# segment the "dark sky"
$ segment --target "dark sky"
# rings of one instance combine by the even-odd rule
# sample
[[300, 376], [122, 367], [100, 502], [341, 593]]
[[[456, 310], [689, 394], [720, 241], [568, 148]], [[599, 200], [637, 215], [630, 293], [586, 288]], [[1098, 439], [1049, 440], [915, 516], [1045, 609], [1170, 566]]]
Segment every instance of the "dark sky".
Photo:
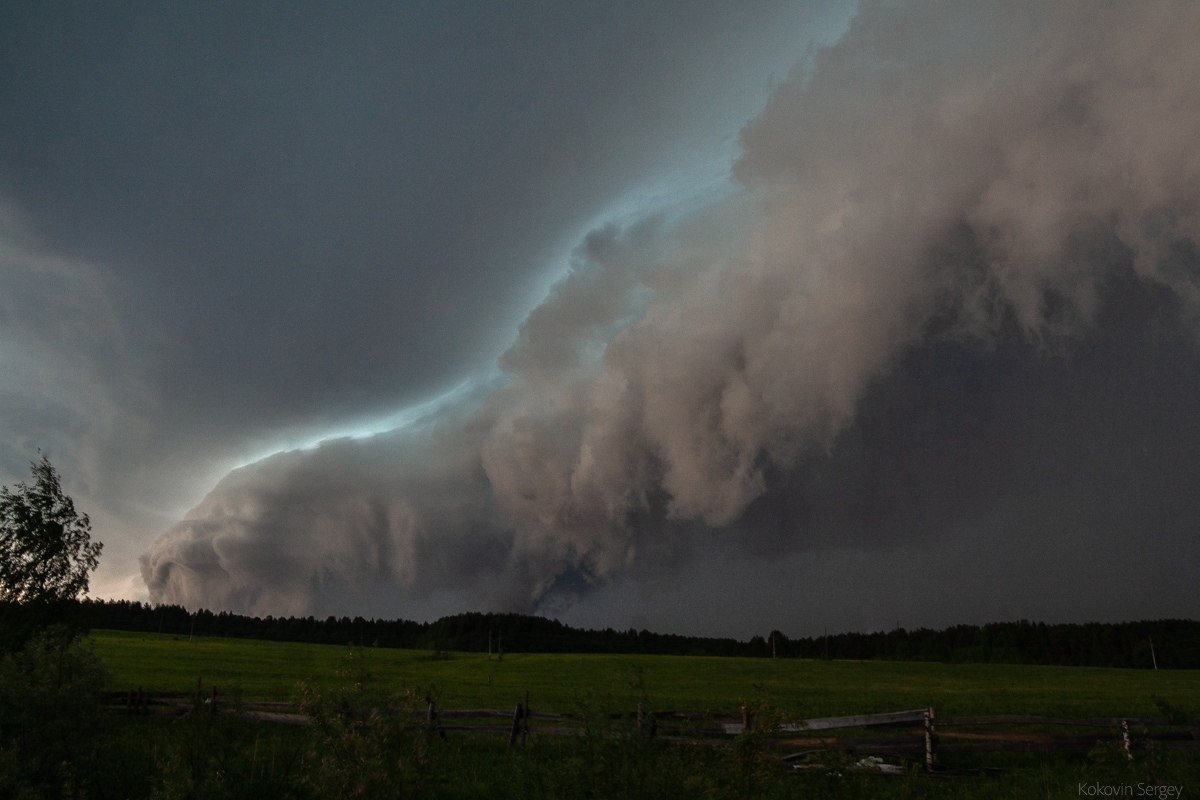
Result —
[[1200, 464], [1200, 352], [1196, 351], [1200, 216], [1198, 11], [1188, 5], [845, 5], [786, 3], [239, 3], [5, 3], [0, 21], [0, 483], [19, 481], [40, 447], [54, 462], [107, 548], [94, 592], [248, 612], [418, 616], [486, 607], [561, 614], [575, 623], [741, 634], [1033, 618], [1071, 620], [1193, 615], [1200, 509], [1187, 487]]

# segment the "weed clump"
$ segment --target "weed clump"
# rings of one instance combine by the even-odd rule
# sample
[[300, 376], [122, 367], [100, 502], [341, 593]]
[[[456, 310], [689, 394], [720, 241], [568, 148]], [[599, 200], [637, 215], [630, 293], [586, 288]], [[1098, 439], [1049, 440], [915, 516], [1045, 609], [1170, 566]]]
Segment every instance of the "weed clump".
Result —
[[314, 767], [309, 777], [314, 792], [321, 796], [346, 800], [377, 798], [405, 798], [417, 795], [433, 764], [435, 733], [426, 723], [426, 709], [433, 698], [415, 688], [390, 691], [382, 687], [371, 672], [367, 654], [358, 648], [352, 652], [340, 675], [341, 685], [329, 693], [303, 686], [301, 708], [313, 721], [314, 738], [311, 754]]

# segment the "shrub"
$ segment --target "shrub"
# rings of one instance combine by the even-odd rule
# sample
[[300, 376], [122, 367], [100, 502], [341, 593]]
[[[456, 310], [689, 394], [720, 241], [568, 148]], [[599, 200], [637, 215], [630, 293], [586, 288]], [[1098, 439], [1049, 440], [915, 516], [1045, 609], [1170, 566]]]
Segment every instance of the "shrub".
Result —
[[0, 662], [0, 796], [18, 798], [86, 796], [89, 777], [95, 775], [101, 728], [99, 716], [100, 691], [107, 677], [103, 665], [90, 648], [60, 626], [37, 632], [18, 650], [5, 654]]
[[424, 714], [429, 698], [414, 688], [392, 693], [379, 687], [370, 671], [367, 654], [359, 647], [353, 651], [341, 673], [342, 685], [331, 693], [304, 687], [302, 709], [313, 719], [314, 733], [313, 769], [309, 778], [317, 795], [342, 800], [358, 798], [400, 798], [416, 796], [431, 766], [434, 749], [434, 733], [426, 727]]

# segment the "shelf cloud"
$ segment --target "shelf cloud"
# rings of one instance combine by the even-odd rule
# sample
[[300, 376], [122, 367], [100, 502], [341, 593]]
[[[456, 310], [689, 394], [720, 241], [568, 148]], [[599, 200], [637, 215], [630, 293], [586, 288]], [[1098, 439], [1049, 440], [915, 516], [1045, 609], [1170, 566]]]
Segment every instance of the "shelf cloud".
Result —
[[[688, 597], [712, 592], [722, 560], [842, 559], [858, 551], [863, 574], [939, 541], [929, 565], [950, 592], [997, 591], [967, 552], [1011, 572], [1006, 591], [1014, 597], [1042, 596], [1046, 615], [1120, 615], [1100, 584], [1119, 574], [1135, 586], [1159, 574], [1165, 611], [1186, 611], [1185, 583], [1170, 562], [1196, 557], [1200, 508], [1186, 484], [1200, 462], [1198, 312], [1200, 281], [1200, 50], [1194, 47], [1200, 9], [1182, 4], [873, 4], [862, 4], [842, 38], [798, 63], [741, 131], [733, 188], [684, 206], [667, 202], [616, 222], [599, 221], [575, 246], [568, 269], [520, 324], [494, 375], [402, 428], [364, 438], [339, 438], [251, 463], [223, 477], [203, 501], [154, 541], [140, 561], [151, 600], [256, 613], [405, 615], [445, 607], [612, 613], [616, 588], [641, 583]], [[885, 581], [856, 588], [853, 603], [885, 607], [896, 588]], [[836, 574], [807, 573], [814, 593], [849, 592]], [[933, 621], [932, 601], [913, 597], [901, 603], [912, 617]], [[877, 617], [850, 614], [844, 624], [876, 624]], [[750, 590], [745, 604], [771, 603]]]

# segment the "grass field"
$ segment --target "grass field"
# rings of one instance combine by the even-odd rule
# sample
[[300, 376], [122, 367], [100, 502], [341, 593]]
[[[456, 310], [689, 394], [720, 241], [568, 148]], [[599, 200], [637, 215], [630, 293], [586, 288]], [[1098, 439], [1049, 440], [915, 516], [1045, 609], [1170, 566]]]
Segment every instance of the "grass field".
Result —
[[[8, 673], [25, 682], [21, 691], [0, 692], [0, 715], [16, 714], [0, 752], [0, 797], [84, 797], [94, 800], [311, 800], [425, 797], [435, 800], [634, 800], [672, 798], [723, 800], [863, 799], [988, 800], [1098, 796], [1193, 797], [1200, 788], [1200, 752], [1142, 740], [1126, 755], [1114, 730], [1097, 730], [1080, 750], [1018, 753], [986, 741], [978, 751], [943, 727], [940, 771], [926, 772], [922, 750], [886, 755], [903, 774], [889, 777], [857, 767], [876, 742], [831, 749], [777, 736], [769, 721], [935, 707], [941, 719], [956, 715], [1022, 714], [1079, 717], [1161, 717], [1168, 710], [1200, 719], [1200, 672], [987, 665], [614, 655], [463, 654], [98, 631], [89, 636], [114, 688], [187, 692], [201, 679], [229, 699], [298, 701], [305, 683], [311, 726], [288, 726], [240, 714], [168, 713], [136, 715], [99, 707], [95, 687], [99, 669], [63, 672], [64, 664], [97, 664], [88, 654], [47, 656], [42, 668]], [[439, 731], [425, 725], [425, 690], [437, 697], [439, 708], [511, 708], [528, 692], [534, 710], [574, 714], [574, 736], [556, 735], [536, 720], [524, 746], [509, 746], [508, 732]], [[735, 714], [745, 702], [769, 722], [744, 735], [701, 743], [651, 735], [629, 715], [640, 700], [651, 711], [680, 710]], [[780, 757], [802, 747], [815, 759], [796, 772]], [[74, 673], [66, 691], [49, 689]], [[895, 735], [921, 737], [920, 730]]]
[[[887, 711], [932, 706], [941, 714], [1035, 714], [1065, 716], [1161, 716], [1159, 701], [1200, 717], [1200, 671], [1144, 670], [1007, 665], [619, 655], [507, 654], [501, 660], [487, 655], [365, 648], [366, 667], [383, 686], [431, 690], [444, 708], [508, 708], [529, 691], [532, 705], [539, 710], [569, 712], [586, 696], [621, 704], [647, 698], [654, 708], [734, 713], [743, 702], [769, 705], [787, 714], [806, 717]], [[90, 638], [112, 675], [114, 689], [142, 686], [148, 691], [184, 691], [196, 688], [197, 678], [226, 692], [240, 691], [247, 699], [296, 700], [302, 681], [318, 688], [334, 686], [349, 660], [350, 647], [214, 638], [94, 631]]]

